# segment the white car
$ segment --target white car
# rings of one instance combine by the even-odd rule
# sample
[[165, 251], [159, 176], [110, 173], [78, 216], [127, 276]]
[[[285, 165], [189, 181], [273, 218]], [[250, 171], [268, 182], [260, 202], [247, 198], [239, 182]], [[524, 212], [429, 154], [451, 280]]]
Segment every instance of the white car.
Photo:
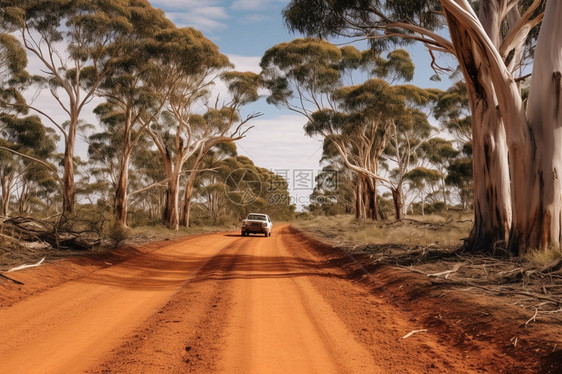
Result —
[[243, 236], [247, 236], [251, 233], [263, 233], [266, 237], [271, 236], [272, 226], [272, 222], [267, 214], [257, 213], [250, 213], [246, 219], [242, 221], [241, 234]]

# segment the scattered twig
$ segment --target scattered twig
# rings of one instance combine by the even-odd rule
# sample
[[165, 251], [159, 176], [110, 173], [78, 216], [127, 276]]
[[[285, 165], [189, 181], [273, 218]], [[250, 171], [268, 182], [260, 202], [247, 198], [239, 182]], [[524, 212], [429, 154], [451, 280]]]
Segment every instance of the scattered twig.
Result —
[[44, 256], [40, 261], [34, 264], [26, 265], [21, 265], [10, 269], [5, 272], [12, 272], [20, 270], [27, 268], [34, 267], [41, 265], [44, 262], [45, 258]]
[[531, 297], [535, 298], [549, 301], [554, 303], [558, 305], [562, 304], [562, 299], [555, 299], [538, 294], [529, 292], [519, 291], [513, 291], [513, 293], [514, 293]]
[[557, 309], [559, 310], [545, 311], [539, 311], [540, 313], [547, 314], [551, 314], [558, 313], [562, 312], [562, 309]]
[[411, 266], [407, 266], [399, 265], [397, 263], [397, 267], [404, 269], [406, 269], [413, 272], [421, 274], [426, 275], [426, 273], [420, 270], [416, 269]]
[[445, 271], [431, 274], [427, 274], [428, 277], [436, 277], [444, 275], [446, 280], [449, 276], [449, 275], [453, 273], [458, 271], [462, 266], [466, 265], [466, 263], [458, 263], [450, 270]]
[[516, 336], [514, 337], [509, 341], [514, 345], [512, 346], [516, 347], [518, 340], [519, 339]]
[[400, 338], [401, 339], [405, 339], [411, 336], [416, 333], [425, 332], [428, 330], [426, 329], [421, 329], [419, 330], [413, 330], [407, 334]]
[[524, 324], [525, 328], [530, 322], [536, 322], [536, 318], [538, 313], [538, 309], [536, 307], [534, 315]]

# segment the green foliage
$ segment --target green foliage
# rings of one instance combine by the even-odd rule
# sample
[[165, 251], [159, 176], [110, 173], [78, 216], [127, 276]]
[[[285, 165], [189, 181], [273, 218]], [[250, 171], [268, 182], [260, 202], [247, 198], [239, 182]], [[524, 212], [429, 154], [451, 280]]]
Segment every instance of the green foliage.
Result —
[[222, 75], [223, 77], [228, 84], [228, 89], [233, 95], [233, 101], [239, 104], [244, 104], [256, 101], [258, 100], [258, 89], [262, 83], [260, 75], [250, 72], [228, 72]]
[[158, 60], [163, 64], [171, 65], [188, 75], [194, 75], [199, 74], [206, 70], [211, 69], [223, 68], [231, 66], [230, 62], [226, 56], [219, 53], [218, 47], [208, 39], [199, 31], [193, 28], [189, 27], [179, 29], [170, 27], [156, 32], [152, 40], [148, 40], [147, 50]]
[[[340, 69], [345, 65], [342, 61], [343, 52], [338, 47], [330, 43], [316, 39], [296, 39], [290, 42], [281, 43], [267, 50], [260, 63], [264, 85], [271, 91], [268, 102], [277, 105], [284, 105], [294, 97], [294, 90], [298, 88], [298, 92], [305, 93], [311, 97], [315, 97], [330, 92], [339, 85], [341, 74]], [[345, 56], [350, 57], [350, 48], [345, 48]]]
[[435, 170], [422, 167], [418, 167], [409, 171], [406, 175], [406, 179], [413, 183], [413, 187], [420, 189], [427, 184], [430, 183], [434, 184], [441, 179], [441, 173]]
[[392, 36], [380, 37], [386, 34], [391, 34], [396, 27], [391, 25], [384, 31], [385, 27], [397, 22], [402, 22], [434, 30], [440, 29], [444, 24], [440, 2], [436, 0], [417, 1], [413, 0], [402, 1], [364, 0], [292, 0], [283, 11], [285, 21], [290, 30], [317, 37], [338, 36], [342, 35], [355, 37], [359, 35], [369, 35], [372, 48], [378, 52], [383, 51], [392, 44], [405, 44], [408, 40]]
[[9, 74], [3, 74], [3, 78], [8, 78], [2, 82], [2, 89], [5, 84], [11, 84], [22, 83], [29, 79], [29, 76], [25, 69], [26, 69], [28, 60], [27, 55], [17, 38], [9, 34], [0, 34], [0, 68]]
[[426, 156], [429, 161], [435, 164], [440, 164], [445, 163], [450, 160], [456, 157], [460, 153], [453, 146], [452, 142], [448, 140], [439, 137], [428, 140], [424, 147], [424, 151], [426, 152]]
[[379, 77], [383, 77], [392, 81], [401, 79], [407, 81], [412, 81], [414, 74], [415, 66], [408, 53], [408, 52], [402, 49], [398, 49], [389, 53], [387, 61], [379, 57], [377, 65], [374, 71]]

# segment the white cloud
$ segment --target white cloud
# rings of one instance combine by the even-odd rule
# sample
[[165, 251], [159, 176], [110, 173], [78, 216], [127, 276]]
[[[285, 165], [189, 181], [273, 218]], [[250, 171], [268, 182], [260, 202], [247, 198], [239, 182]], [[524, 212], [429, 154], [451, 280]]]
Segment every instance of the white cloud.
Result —
[[306, 122], [304, 117], [297, 115], [282, 115], [278, 117], [267, 119], [257, 118], [249, 123], [254, 126], [247, 134], [245, 138], [239, 141], [239, 153], [250, 157], [258, 166], [273, 169], [288, 169], [292, 170], [303, 169], [311, 169], [315, 170], [319, 168], [318, 163], [322, 153], [322, 143], [319, 139], [311, 138], [305, 135], [303, 127]]
[[[303, 127], [306, 122], [304, 117], [297, 115], [282, 115], [277, 117], [265, 119], [259, 118], [250, 122], [254, 127], [247, 133], [246, 137], [236, 142], [238, 149], [238, 154], [249, 157], [257, 166], [265, 168], [284, 176], [287, 180], [292, 203], [297, 204], [297, 210], [302, 210], [303, 206], [309, 204], [308, 196], [313, 192], [313, 179], [320, 170], [319, 161], [322, 155], [322, 141], [317, 138], [311, 138], [305, 135]], [[310, 176], [309, 182], [303, 185], [299, 175]]]
[[262, 57], [254, 56], [227, 55], [228, 57], [235, 66], [235, 70], [243, 72], [250, 71], [258, 74], [262, 71], [259, 65], [261, 58]]
[[286, 3], [286, 1], [280, 0], [235, 0], [231, 6], [232, 9], [241, 10], [255, 10], [267, 8], [270, 4], [275, 3]]
[[152, 5], [165, 11], [167, 17], [179, 27], [191, 26], [206, 32], [228, 27], [223, 21], [229, 18], [226, 8], [219, 6], [222, 1], [207, 1], [203, 2], [196, 0], [179, 0], [165, 1], [160, 0], [152, 2]]
[[209, 32], [215, 30], [223, 29], [227, 28], [227, 24], [211, 17], [206, 17], [198, 15], [194, 13], [174, 12], [166, 13], [166, 15], [176, 26], [180, 27], [184, 27], [188, 26], [193, 27], [204, 32]]
[[225, 9], [226, 8], [218, 7], [198, 7], [200, 8], [196, 8], [192, 9], [192, 11], [196, 16], [200, 16], [212, 18], [223, 19], [229, 18], [229, 17]]
[[270, 20], [271, 18], [265, 15], [261, 14], [251, 14], [246, 16], [241, 19], [241, 23], [247, 24], [264, 22]]
[[223, 1], [217, 0], [208, 0], [204, 1], [196, 0], [154, 0], [150, 2], [152, 6], [162, 9], [166, 11], [170, 10], [189, 11], [197, 8], [206, 7], [217, 5]]

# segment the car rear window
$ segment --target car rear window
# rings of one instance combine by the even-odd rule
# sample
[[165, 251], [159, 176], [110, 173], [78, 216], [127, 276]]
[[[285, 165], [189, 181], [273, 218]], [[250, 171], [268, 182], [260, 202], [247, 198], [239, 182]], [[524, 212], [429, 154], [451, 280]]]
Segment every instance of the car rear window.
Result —
[[250, 214], [247, 219], [252, 220], [257, 220], [266, 221], [266, 217], [264, 215]]

